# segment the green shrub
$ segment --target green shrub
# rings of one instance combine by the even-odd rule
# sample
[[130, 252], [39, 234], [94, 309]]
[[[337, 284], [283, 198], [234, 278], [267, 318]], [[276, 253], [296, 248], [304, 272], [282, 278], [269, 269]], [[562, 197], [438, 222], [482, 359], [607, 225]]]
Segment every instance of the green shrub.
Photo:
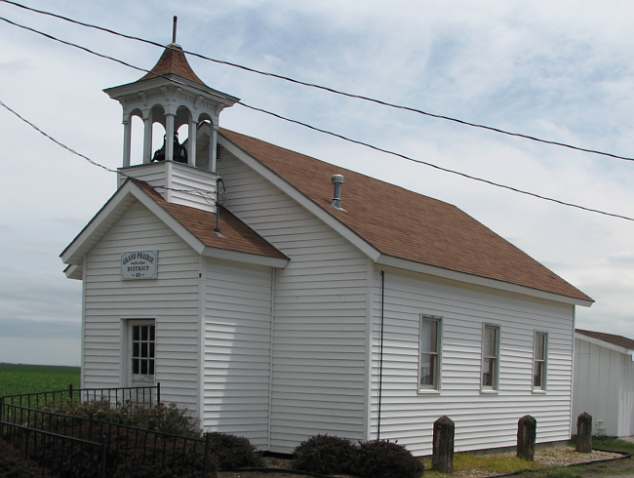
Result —
[[162, 404], [151, 407], [145, 407], [139, 406], [132, 402], [128, 402], [115, 408], [108, 401], [95, 401], [91, 402], [71, 402], [59, 404], [45, 409], [45, 411], [71, 416], [91, 418], [97, 421], [105, 421], [128, 426], [138, 427], [160, 432], [199, 438], [200, 434], [197, 421], [190, 416], [186, 410], [179, 409], [173, 404], [166, 405]]
[[555, 470], [546, 473], [545, 478], [580, 478], [581, 476], [579, 473], [569, 469], [563, 468]]
[[334, 436], [324, 435], [316, 435], [303, 442], [295, 449], [293, 463], [294, 468], [315, 473], [326, 474], [344, 474], [350, 472], [352, 463], [356, 458], [357, 448], [348, 440]]
[[210, 455], [212, 456], [220, 470], [233, 470], [246, 467], [255, 467], [262, 466], [262, 460], [247, 438], [237, 436], [228, 434], [214, 432], [208, 434]]
[[395, 442], [391, 442], [386, 440], [380, 440], [361, 443], [357, 452], [357, 457], [353, 465], [352, 474], [365, 478], [419, 478], [422, 474], [424, 468], [422, 462], [412, 456], [408, 450]]

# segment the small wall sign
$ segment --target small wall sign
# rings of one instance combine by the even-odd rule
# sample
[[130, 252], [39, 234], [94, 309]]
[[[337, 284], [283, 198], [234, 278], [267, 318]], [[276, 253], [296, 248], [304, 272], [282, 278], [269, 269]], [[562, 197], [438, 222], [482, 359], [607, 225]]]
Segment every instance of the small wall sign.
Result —
[[158, 250], [144, 250], [140, 251], [134, 251], [123, 253], [121, 257], [121, 270], [122, 280], [156, 279], [158, 275]]

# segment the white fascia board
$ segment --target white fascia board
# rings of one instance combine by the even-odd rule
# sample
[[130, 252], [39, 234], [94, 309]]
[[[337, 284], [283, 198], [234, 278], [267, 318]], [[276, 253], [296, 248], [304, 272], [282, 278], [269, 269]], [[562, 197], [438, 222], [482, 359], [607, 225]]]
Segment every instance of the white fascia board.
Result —
[[381, 254], [376, 263], [410, 271], [423, 273], [465, 283], [487, 287], [504, 291], [516, 293], [542, 299], [574, 305], [578, 305], [590, 307], [592, 302], [581, 300], [541, 291], [535, 289], [505, 282], [432, 266]]
[[72, 264], [65, 268], [63, 272], [67, 278], [72, 279], [78, 280], [82, 280], [83, 268], [82, 264], [76, 265]]
[[202, 255], [213, 258], [230, 261], [277, 268], [283, 268], [287, 266], [289, 262], [287, 259], [275, 258], [244, 253], [208, 247], [203, 250]]
[[333, 216], [329, 214], [299, 191], [279, 176], [248, 154], [219, 134], [218, 142], [246, 165], [262, 176], [283, 192], [321, 220], [364, 253], [367, 257], [376, 262], [380, 255], [380, 252]]
[[127, 181], [98, 213], [94, 216], [86, 227], [61, 254], [62, 261], [66, 264], [80, 264], [84, 254], [83, 247], [95, 234], [99, 234], [104, 224], [111, 215], [131, 196], [135, 198], [168, 226], [195, 251], [200, 254], [204, 250], [204, 245], [151, 199], [137, 186], [132, 181]]
[[579, 332], [575, 332], [575, 338], [588, 343], [596, 345], [600, 347], [621, 353], [627, 355], [633, 355], [634, 351], [626, 348], [615, 345], [597, 338], [590, 337]]

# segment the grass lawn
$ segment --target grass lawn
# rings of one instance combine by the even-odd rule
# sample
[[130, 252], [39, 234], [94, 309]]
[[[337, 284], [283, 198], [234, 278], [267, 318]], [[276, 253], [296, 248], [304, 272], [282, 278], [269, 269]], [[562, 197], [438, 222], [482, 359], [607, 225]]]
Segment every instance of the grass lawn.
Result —
[[[494, 454], [485, 454], [457, 453], [454, 458], [454, 472], [473, 470], [486, 470], [490, 475], [509, 473], [525, 470], [536, 469], [540, 467], [536, 462], [531, 462], [512, 456], [502, 456]], [[431, 470], [431, 460], [427, 458], [424, 462], [426, 470], [424, 474], [425, 478], [446, 478], [448, 475]]]
[[75, 387], [79, 387], [80, 375], [80, 367], [75, 367], [32, 365], [10, 364], [0, 363], [0, 396], [12, 394], [66, 389], [71, 384]]

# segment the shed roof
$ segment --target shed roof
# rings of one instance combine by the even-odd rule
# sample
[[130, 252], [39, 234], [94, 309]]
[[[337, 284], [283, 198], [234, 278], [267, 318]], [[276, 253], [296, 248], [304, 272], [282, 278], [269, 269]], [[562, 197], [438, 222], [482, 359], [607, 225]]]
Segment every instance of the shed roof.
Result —
[[602, 332], [593, 331], [581, 329], [576, 329], [576, 332], [585, 336], [596, 339], [624, 348], [628, 350], [634, 350], [634, 340], [628, 338], [620, 335], [611, 334]]
[[[221, 135], [312, 201], [381, 253], [393, 257], [422, 264], [513, 284], [585, 302], [593, 302], [591, 298], [518, 248], [455, 206], [377, 179], [230, 130], [221, 129]], [[343, 189], [343, 212], [331, 206], [332, 190], [331, 177], [335, 174], [342, 174], [346, 177]]]

